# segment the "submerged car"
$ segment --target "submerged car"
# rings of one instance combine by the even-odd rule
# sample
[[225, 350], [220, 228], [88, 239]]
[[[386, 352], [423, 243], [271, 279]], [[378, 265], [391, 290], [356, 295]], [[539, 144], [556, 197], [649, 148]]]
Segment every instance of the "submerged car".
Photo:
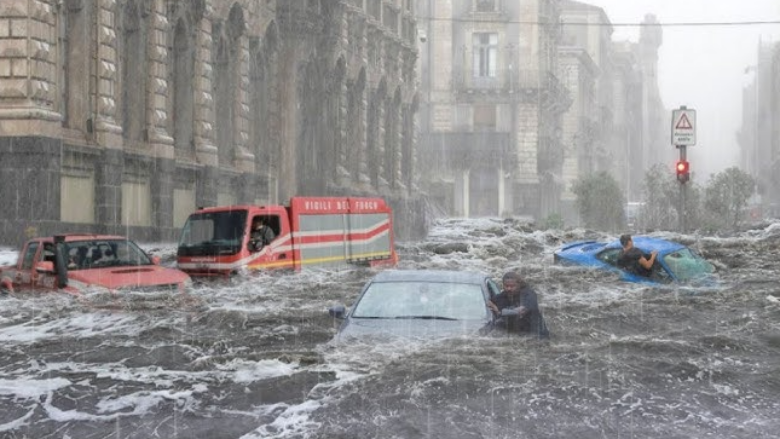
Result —
[[500, 292], [498, 285], [487, 275], [473, 272], [430, 270], [392, 270], [379, 273], [365, 284], [359, 297], [349, 312], [343, 304], [329, 309], [330, 316], [343, 320], [335, 341], [358, 338], [387, 337], [400, 337], [434, 339], [486, 333], [493, 329], [496, 319], [488, 307], [488, 301]]
[[114, 296], [137, 294], [142, 299], [169, 293], [182, 293], [191, 283], [190, 277], [182, 271], [161, 266], [159, 257], [150, 257], [135, 243], [121, 236], [72, 234], [30, 239], [21, 249], [16, 264], [0, 268], [0, 290], [6, 293], [21, 291], [60, 291], [79, 296], [89, 293], [107, 293]]
[[657, 256], [649, 277], [638, 275], [620, 268], [617, 263], [622, 247], [618, 239], [610, 242], [580, 241], [566, 244], [554, 253], [554, 261], [558, 264], [569, 264], [595, 267], [617, 272], [624, 281], [632, 282], [662, 284], [675, 283], [709, 283], [713, 280], [714, 266], [704, 259], [693, 250], [679, 243], [658, 238], [633, 236], [634, 246], [646, 254], [657, 251]]

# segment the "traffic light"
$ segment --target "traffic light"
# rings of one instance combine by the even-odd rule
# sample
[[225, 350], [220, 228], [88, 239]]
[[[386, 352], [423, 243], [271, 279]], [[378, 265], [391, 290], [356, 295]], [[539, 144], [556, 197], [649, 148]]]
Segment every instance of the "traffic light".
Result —
[[678, 160], [676, 166], [676, 173], [678, 181], [682, 183], [686, 183], [690, 179], [690, 175], [689, 162], [684, 160]]

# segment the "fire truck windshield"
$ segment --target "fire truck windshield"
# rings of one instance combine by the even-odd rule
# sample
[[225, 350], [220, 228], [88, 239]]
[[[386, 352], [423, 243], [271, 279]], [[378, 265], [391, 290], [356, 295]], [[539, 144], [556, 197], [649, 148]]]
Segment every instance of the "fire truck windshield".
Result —
[[247, 210], [231, 210], [231, 211], [199, 213], [190, 215], [182, 230], [178, 250], [178, 256], [204, 256], [233, 255], [240, 251], [244, 234], [247, 224]]

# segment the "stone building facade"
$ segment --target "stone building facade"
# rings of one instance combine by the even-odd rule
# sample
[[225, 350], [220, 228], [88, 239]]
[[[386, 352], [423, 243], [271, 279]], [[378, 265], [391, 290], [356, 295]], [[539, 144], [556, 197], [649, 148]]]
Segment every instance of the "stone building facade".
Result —
[[759, 206], [766, 217], [776, 217], [780, 215], [780, 43], [759, 41], [757, 48], [756, 64], [746, 69], [753, 74], [751, 82], [743, 89], [742, 112], [742, 124], [737, 137], [740, 149], [740, 167], [754, 177], [757, 183], [757, 196], [749, 203]]
[[562, 114], [572, 102], [557, 75], [557, 47], [560, 35], [558, 0], [417, 0], [416, 5], [419, 19], [421, 91], [420, 154], [426, 187], [446, 212], [459, 216], [525, 215], [540, 218], [559, 211], [564, 153], [561, 135]]
[[18, 243], [24, 232], [42, 234], [72, 231], [116, 233], [149, 240], [174, 240], [186, 216], [198, 206], [243, 203], [284, 203], [293, 195], [382, 195], [394, 205], [401, 236], [424, 233], [423, 203], [416, 191], [415, 115], [418, 103], [416, 84], [416, 20], [411, 0], [299, 0], [294, 1], [206, 0], [3, 0], [0, 4], [0, 185], [0, 243]]

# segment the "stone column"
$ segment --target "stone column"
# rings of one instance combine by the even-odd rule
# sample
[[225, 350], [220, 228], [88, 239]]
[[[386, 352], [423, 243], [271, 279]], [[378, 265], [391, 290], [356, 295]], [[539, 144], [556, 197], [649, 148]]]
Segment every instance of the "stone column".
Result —
[[[259, 185], [260, 177], [253, 173], [242, 173], [238, 178], [240, 185], [237, 200], [238, 204], [255, 204], [256, 199], [266, 199], [267, 185]], [[262, 194], [262, 196], [258, 196], [258, 194]]]
[[205, 166], [198, 171], [196, 179], [196, 207], [201, 206], [217, 206], [218, 200], [218, 187], [219, 169], [215, 166]]
[[[174, 227], [173, 220], [173, 207], [174, 177], [176, 169], [175, 159], [166, 157], [158, 157], [154, 163], [154, 168], [151, 173], [152, 218], [155, 226], [161, 233], [164, 229]], [[164, 236], [159, 236], [158, 239], [164, 238]]]
[[218, 162], [217, 149], [214, 142], [214, 101], [212, 91], [213, 67], [211, 63], [211, 54], [213, 45], [211, 20], [209, 18], [211, 11], [207, 11], [207, 17], [201, 19], [200, 23], [196, 23], [197, 30], [195, 54], [195, 78], [194, 82], [195, 94], [195, 120], [194, 139], [196, 156], [199, 162], [208, 166], [217, 166]]
[[377, 97], [378, 102], [377, 111], [377, 128], [375, 146], [375, 153], [374, 160], [376, 160], [377, 172], [378, 177], [376, 190], [377, 189], [384, 193], [388, 193], [389, 189], [389, 182], [384, 178], [385, 172], [385, 149], [386, 131], [389, 127], [386, 127], [386, 112], [388, 111], [389, 103], [386, 90]]
[[166, 0], [155, 0], [151, 13], [149, 46], [147, 51], [149, 60], [150, 74], [148, 78], [146, 107], [146, 130], [148, 134], [148, 141], [157, 157], [173, 159], [175, 156], [173, 139], [167, 129], [169, 116], [167, 112], [167, 102], [169, 90], [168, 77], [168, 62], [169, 58], [167, 38], [170, 26], [166, 16]]
[[54, 108], [57, 91], [57, 61], [56, 50], [57, 44], [56, 17], [50, 0], [1, 0], [0, 5], [0, 134], [24, 136], [30, 135], [56, 137], [62, 117]]
[[245, 34], [237, 38], [236, 42], [239, 46], [237, 50], [238, 57], [237, 64], [239, 68], [237, 84], [238, 90], [235, 91], [237, 99], [233, 104], [235, 109], [234, 114], [236, 115], [233, 122], [234, 133], [233, 138], [235, 143], [234, 148], [234, 164], [237, 170], [248, 173], [255, 173], [255, 155], [249, 148], [250, 101], [249, 94], [249, 66], [250, 60], [249, 39]]
[[279, 197], [283, 200], [295, 195], [297, 190], [296, 175], [296, 159], [295, 155], [298, 118], [296, 109], [297, 91], [296, 93], [297, 73], [296, 65], [298, 57], [297, 42], [291, 41], [283, 41], [278, 58], [277, 72], [279, 79], [276, 91], [278, 96], [279, 126], [279, 155], [277, 164]]
[[117, 107], [116, 96], [117, 84], [116, 19], [116, 10], [117, 4], [116, 0], [99, 0], [99, 7], [96, 14], [97, 40], [96, 68], [97, 76], [97, 86], [93, 91], [96, 95], [95, 113], [92, 122], [93, 133], [98, 144], [109, 148], [121, 148], [123, 143], [121, 127], [116, 123]]
[[117, 227], [121, 225], [122, 188], [122, 184], [124, 164], [124, 153], [120, 150], [111, 148], [103, 149], [103, 154], [96, 162], [96, 202], [95, 223], [104, 226], [103, 232], [113, 232]]

